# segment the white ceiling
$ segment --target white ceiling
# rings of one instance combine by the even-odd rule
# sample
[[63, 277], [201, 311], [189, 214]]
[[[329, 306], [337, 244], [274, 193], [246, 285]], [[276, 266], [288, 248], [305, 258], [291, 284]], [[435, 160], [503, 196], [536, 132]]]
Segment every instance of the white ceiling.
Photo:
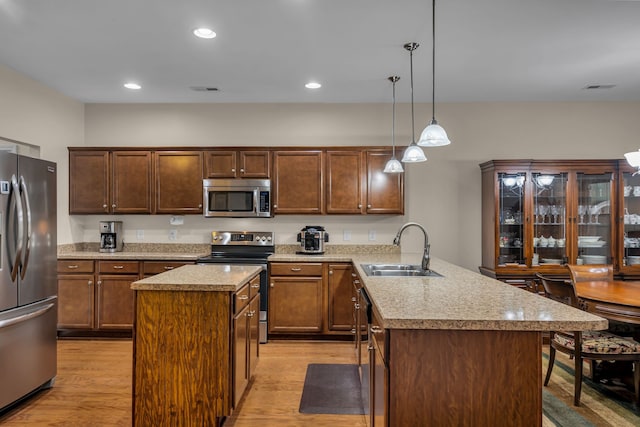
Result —
[[[409, 102], [409, 54], [402, 45], [415, 41], [422, 45], [414, 53], [415, 102], [431, 102], [431, 1], [423, 0], [0, 0], [0, 62], [70, 97], [87, 103], [240, 102], [316, 102], [331, 103], [390, 102], [391, 89], [387, 77], [396, 74], [402, 77], [397, 88], [399, 102]], [[489, 101], [570, 101], [621, 100], [640, 101], [640, 0], [438, 0], [436, 4], [436, 102]], [[217, 31], [218, 37], [209, 41], [193, 37], [192, 29], [206, 25]], [[121, 87], [129, 79], [140, 83], [144, 88], [134, 92]], [[313, 91], [303, 87], [311, 79], [323, 83], [322, 89]], [[219, 92], [195, 92], [191, 86], [219, 87]], [[612, 89], [584, 90], [585, 85], [617, 85]]]

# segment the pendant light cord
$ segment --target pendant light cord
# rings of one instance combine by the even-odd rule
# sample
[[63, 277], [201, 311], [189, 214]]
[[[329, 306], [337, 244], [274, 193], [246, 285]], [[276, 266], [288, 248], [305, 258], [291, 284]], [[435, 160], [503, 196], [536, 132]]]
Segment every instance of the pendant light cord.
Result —
[[395, 159], [395, 113], [396, 97], [395, 93], [396, 81], [397, 81], [395, 75], [392, 79], [392, 134], [392, 158]]
[[413, 51], [416, 47], [412, 47], [410, 51], [410, 72], [411, 80], [410, 78], [411, 96], [411, 112], [412, 118], [411, 122], [412, 126], [412, 142], [415, 146], [415, 141], [414, 118], [414, 101], [413, 78]]
[[436, 122], [435, 121], [435, 33], [436, 35], [435, 26], [435, 0], [432, 0], [432, 121]]

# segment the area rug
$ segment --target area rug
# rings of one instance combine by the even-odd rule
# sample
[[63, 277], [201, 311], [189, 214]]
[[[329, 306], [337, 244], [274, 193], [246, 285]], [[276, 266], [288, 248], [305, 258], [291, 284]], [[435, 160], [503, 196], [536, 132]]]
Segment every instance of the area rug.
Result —
[[363, 404], [358, 366], [354, 364], [308, 364], [300, 405], [299, 412], [314, 414], [349, 414], [360, 415], [365, 413]]

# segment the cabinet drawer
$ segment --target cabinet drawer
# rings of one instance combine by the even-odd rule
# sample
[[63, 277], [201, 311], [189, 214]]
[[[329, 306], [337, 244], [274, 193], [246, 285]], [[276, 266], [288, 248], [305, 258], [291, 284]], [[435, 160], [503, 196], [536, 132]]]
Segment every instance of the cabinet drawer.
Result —
[[139, 261], [99, 261], [98, 266], [99, 273], [107, 273], [116, 274], [120, 273], [124, 274], [139, 273]]
[[190, 264], [185, 262], [159, 261], [145, 261], [143, 264], [143, 271], [145, 275], [150, 275], [157, 274], [171, 270], [179, 267], [185, 265]]
[[260, 274], [259, 274], [249, 281], [249, 298], [250, 300], [260, 292]]
[[59, 260], [57, 263], [57, 273], [94, 273], [94, 264], [93, 260]]
[[271, 276], [322, 276], [322, 263], [273, 263], [271, 266]]
[[237, 314], [248, 304], [249, 300], [250, 288], [249, 284], [246, 284], [238, 291], [234, 294], [234, 314]]

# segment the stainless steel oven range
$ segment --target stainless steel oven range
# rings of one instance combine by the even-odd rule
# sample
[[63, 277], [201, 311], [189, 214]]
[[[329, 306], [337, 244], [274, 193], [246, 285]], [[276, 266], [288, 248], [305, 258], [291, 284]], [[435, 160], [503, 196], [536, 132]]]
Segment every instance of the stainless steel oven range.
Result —
[[274, 240], [272, 232], [239, 231], [212, 231], [211, 254], [198, 259], [197, 264], [225, 264], [248, 265], [258, 265], [263, 267], [260, 277], [260, 343], [267, 343], [267, 337], [268, 281], [268, 265], [267, 258], [274, 253]]

